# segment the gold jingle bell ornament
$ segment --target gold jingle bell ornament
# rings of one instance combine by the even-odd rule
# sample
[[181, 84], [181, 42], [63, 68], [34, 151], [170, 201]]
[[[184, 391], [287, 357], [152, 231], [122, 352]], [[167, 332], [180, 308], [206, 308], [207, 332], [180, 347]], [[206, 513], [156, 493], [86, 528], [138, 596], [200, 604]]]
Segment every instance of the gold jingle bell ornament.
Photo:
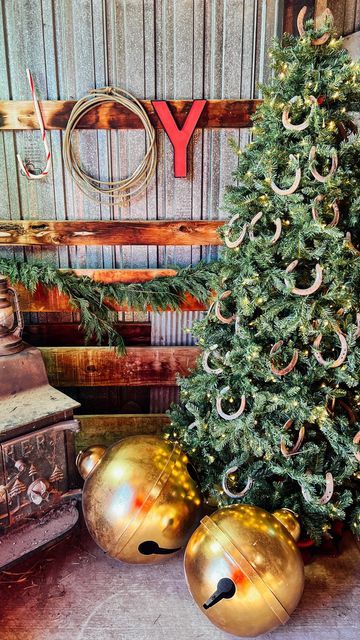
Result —
[[188, 458], [179, 447], [158, 436], [143, 435], [127, 437], [101, 453], [101, 447], [92, 447], [78, 455], [78, 468], [85, 481], [82, 501], [84, 517], [89, 531], [98, 545], [112, 557], [130, 563], [148, 564], [160, 562], [172, 556], [184, 546], [192, 530], [199, 520], [202, 501]]
[[290, 511], [283, 509], [271, 514], [258, 507], [238, 504], [220, 509], [210, 517], [204, 517], [190, 539], [186, 549], [184, 562], [186, 579], [189, 589], [197, 604], [213, 624], [234, 636], [253, 637], [272, 630], [281, 624], [285, 624], [301, 598], [304, 584], [304, 570], [301, 556], [295, 542], [300, 531], [296, 518]]

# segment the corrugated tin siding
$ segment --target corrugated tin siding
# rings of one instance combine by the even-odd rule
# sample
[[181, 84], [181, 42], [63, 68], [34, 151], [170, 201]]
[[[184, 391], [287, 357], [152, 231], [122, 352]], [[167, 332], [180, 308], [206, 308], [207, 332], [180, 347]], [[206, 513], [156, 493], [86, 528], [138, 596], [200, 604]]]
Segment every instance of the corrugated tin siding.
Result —
[[[30, 99], [25, 70], [28, 66], [33, 74], [39, 96], [43, 99], [79, 99], [93, 86], [115, 85], [125, 88], [141, 98], [248, 98], [257, 96], [256, 82], [263, 80], [267, 47], [272, 36], [281, 31], [283, 0], [3, 0], [0, 6], [2, 28], [0, 40], [0, 94], [3, 99]], [[191, 143], [189, 176], [185, 179], [174, 179], [172, 146], [163, 131], [158, 136], [160, 157], [156, 177], [145, 197], [135, 200], [126, 208], [98, 206], [90, 201], [79, 191], [65, 171], [61, 155], [62, 133], [55, 131], [49, 135], [53, 160], [51, 174], [43, 181], [29, 181], [17, 174], [16, 153], [41, 159], [41, 144], [37, 132], [2, 133], [0, 142], [1, 218], [20, 219], [159, 219], [169, 218], [208, 219], [221, 217], [221, 203], [225, 186], [230, 182], [236, 159], [228, 144], [229, 137], [235, 137], [242, 146], [247, 143], [249, 135], [247, 130], [197, 130]], [[159, 267], [168, 264], [185, 265], [203, 258], [216, 258], [216, 248], [184, 247], [130, 247], [75, 247], [16, 249], [2, 249], [1, 255], [13, 255], [51, 262], [60, 266], [108, 268]], [[125, 176], [134, 168], [144, 152], [144, 135], [142, 131], [82, 132], [76, 135], [83, 166], [104, 178]], [[199, 314], [152, 315], [154, 344], [189, 344], [192, 338], [184, 331]]]

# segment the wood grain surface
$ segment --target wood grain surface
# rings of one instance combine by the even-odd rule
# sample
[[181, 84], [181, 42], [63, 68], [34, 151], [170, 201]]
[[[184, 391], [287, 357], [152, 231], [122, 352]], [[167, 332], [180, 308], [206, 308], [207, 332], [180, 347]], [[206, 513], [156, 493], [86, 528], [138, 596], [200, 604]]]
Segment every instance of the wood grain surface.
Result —
[[[26, 325], [23, 334], [23, 339], [31, 344], [35, 346], [95, 346], [98, 344], [95, 337], [91, 340], [85, 343], [84, 333], [80, 324], [75, 322], [49, 322], [37, 324]], [[115, 325], [116, 330], [120, 333], [124, 341], [125, 345], [141, 345], [143, 346], [151, 344], [151, 322], [120, 322]], [[106, 336], [103, 341], [104, 346], [108, 343]]]
[[99, 386], [140, 386], [144, 385], [157, 386], [175, 386], [177, 375], [186, 376], [194, 365], [200, 352], [197, 347], [129, 347], [124, 356], [118, 356], [114, 349], [107, 347], [42, 347], [41, 352], [45, 362], [50, 384], [56, 387]]
[[[252, 126], [251, 118], [261, 100], [208, 100], [197, 124], [197, 128], [244, 128]], [[79, 123], [78, 128], [87, 129], [138, 129], [143, 127], [137, 116], [114, 102], [108, 102], [88, 112]], [[2, 100], [0, 104], [0, 130], [22, 130], [39, 128], [32, 101], [20, 101]], [[50, 130], [65, 129], [75, 101], [73, 100], [57, 101], [40, 101], [40, 107], [44, 121], [45, 129]], [[183, 126], [192, 104], [193, 100], [168, 100], [168, 105], [179, 127]], [[157, 129], [163, 128], [151, 102], [143, 99], [141, 102], [149, 116], [151, 123]]]
[[23, 246], [43, 245], [58, 246], [103, 245], [107, 246], [116, 245], [150, 245], [163, 246], [220, 245], [222, 242], [216, 230], [223, 225], [225, 221], [213, 220], [209, 221], [201, 220], [107, 221], [72, 220], [73, 221], [36, 220], [8, 221], [0, 220], [0, 245]]
[[[14, 567], [17, 575], [1, 575], [1, 640], [229, 640], [233, 637], [225, 634], [211, 624], [195, 604], [187, 589], [184, 577], [181, 554], [166, 563], [152, 566], [126, 565], [107, 557], [96, 545], [84, 528], [77, 527], [70, 538], [44, 553]], [[358, 567], [359, 551], [352, 537], [348, 535], [343, 539], [340, 557], [317, 556], [305, 569], [306, 579], [304, 595], [298, 607], [287, 624], [271, 633], [262, 636], [260, 640], [358, 640], [360, 633], [358, 607], [360, 592]]]
[[102, 444], [108, 446], [120, 439], [129, 435], [161, 433], [163, 429], [170, 421], [169, 417], [163, 414], [148, 414], [144, 415], [124, 414], [114, 414], [110, 415], [77, 415], [76, 417], [80, 422], [81, 429], [76, 435], [76, 445], [78, 450], [83, 449], [94, 444]]

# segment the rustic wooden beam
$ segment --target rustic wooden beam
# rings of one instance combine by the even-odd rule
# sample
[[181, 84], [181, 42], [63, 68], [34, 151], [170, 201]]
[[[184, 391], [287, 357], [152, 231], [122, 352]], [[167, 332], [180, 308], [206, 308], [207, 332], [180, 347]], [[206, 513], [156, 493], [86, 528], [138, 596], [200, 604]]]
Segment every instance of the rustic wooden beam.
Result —
[[[23, 336], [24, 340], [35, 346], [85, 346], [85, 339], [83, 330], [79, 323], [72, 322], [56, 323], [47, 322], [39, 324], [26, 325], [24, 329]], [[147, 346], [151, 344], [151, 322], [120, 322], [115, 325], [115, 329], [119, 332], [127, 346]], [[89, 346], [98, 344], [95, 337], [86, 344]], [[103, 343], [106, 344], [106, 338]]]
[[41, 352], [44, 359], [50, 383], [57, 387], [98, 386], [175, 386], [177, 375], [186, 376], [195, 363], [200, 351], [197, 347], [129, 347], [124, 356], [119, 356], [114, 349], [107, 347], [42, 347]]
[[[246, 128], [252, 126], [251, 118], [261, 100], [208, 100], [204, 108], [197, 125], [198, 128]], [[114, 103], [109, 102], [95, 108], [85, 115], [79, 123], [78, 127], [84, 129], [137, 129], [142, 128], [141, 122], [134, 114]], [[16, 130], [35, 129], [39, 128], [32, 101], [0, 101], [0, 130]], [[46, 130], [54, 130], [65, 129], [72, 109], [75, 103], [74, 99], [65, 101], [45, 101], [39, 102]], [[179, 127], [183, 125], [192, 105], [193, 100], [171, 100], [167, 101]], [[150, 100], [143, 100], [142, 103], [149, 116], [152, 125], [158, 129], [163, 129], [162, 125]]]
[[80, 422], [81, 428], [80, 432], [76, 435], [76, 444], [77, 450], [83, 449], [94, 444], [100, 444], [109, 446], [118, 440], [127, 436], [141, 434], [160, 434], [170, 421], [169, 417], [163, 414], [129, 414], [125, 414], [121, 415], [117, 414], [108, 415], [77, 415], [76, 417]]
[[[72, 312], [76, 311], [70, 302], [68, 297], [60, 292], [56, 289], [50, 289], [40, 284], [34, 293], [30, 293], [22, 284], [14, 283], [19, 294], [21, 310], [25, 312]], [[171, 276], [176, 274], [176, 270], [166, 269], [103, 270], [79, 269], [73, 272], [80, 276], [83, 275], [90, 277], [95, 281], [107, 283], [125, 283], [144, 282], [159, 277]], [[190, 295], [186, 295], [184, 301], [181, 305], [181, 311], [196, 311], [203, 310], [207, 307], [198, 301]], [[120, 312], [131, 311], [130, 307], [113, 304], [108, 301], [107, 304], [114, 310]], [[149, 306], [146, 310], [150, 311], [152, 310]]]
[[23, 246], [46, 245], [54, 246], [95, 245], [170, 245], [178, 246], [193, 245], [221, 245], [221, 240], [217, 232], [220, 227], [224, 225], [224, 221], [214, 220], [180, 220], [132, 221], [91, 221], [87, 220], [57, 221], [22, 220], [18, 221], [0, 220], [0, 245]]

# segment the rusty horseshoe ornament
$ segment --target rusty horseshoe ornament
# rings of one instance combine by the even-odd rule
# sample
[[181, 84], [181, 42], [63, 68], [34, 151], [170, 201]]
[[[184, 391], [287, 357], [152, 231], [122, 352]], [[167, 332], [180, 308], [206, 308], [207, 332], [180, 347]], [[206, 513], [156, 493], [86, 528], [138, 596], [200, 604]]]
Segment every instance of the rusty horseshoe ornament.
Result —
[[214, 355], [219, 358], [220, 356], [219, 352], [217, 351], [218, 345], [216, 344], [214, 345], [213, 345], [208, 349], [204, 351], [203, 356], [202, 362], [204, 371], [207, 373], [212, 374], [219, 375], [223, 372], [223, 368], [222, 367], [212, 368], [209, 366], [208, 361], [210, 355]]
[[[314, 166], [310, 168], [311, 173], [316, 180], [322, 183], [327, 182], [335, 173], [338, 167], [338, 156], [336, 151], [333, 151], [331, 157], [331, 167], [328, 173], [324, 176], [318, 172]], [[317, 149], [315, 145], [311, 147], [309, 155], [309, 161], [312, 163], [316, 158]]]
[[[289, 113], [289, 108], [284, 108], [282, 115], [282, 123], [285, 129], [295, 131], [302, 131], [309, 127], [310, 119], [313, 114], [316, 107], [318, 103], [315, 97], [311, 95], [309, 98], [311, 105], [310, 112], [308, 116], [302, 123], [298, 124], [292, 124]], [[289, 101], [289, 106], [295, 103], [300, 96], [295, 96]]]
[[[289, 188], [283, 189], [279, 187], [275, 184], [273, 180], [271, 181], [270, 185], [272, 189], [277, 195], [282, 196], [286, 196], [295, 193], [299, 186], [301, 179], [301, 169], [298, 163], [295, 173], [295, 177], [293, 183]], [[291, 154], [289, 157], [290, 161], [297, 163], [295, 156]]]
[[[298, 356], [299, 354], [297, 349], [294, 349], [293, 355], [290, 361], [286, 367], [279, 369], [271, 362], [271, 371], [276, 375], [280, 376], [284, 376], [291, 372], [295, 367], [298, 360]], [[285, 341], [281, 340], [274, 344], [270, 351], [270, 356], [272, 356], [279, 351], [284, 342]]]
[[[270, 240], [270, 244], [275, 244], [279, 239], [281, 235], [282, 227], [281, 219], [277, 217], [274, 222], [275, 226], [275, 233]], [[262, 218], [263, 214], [262, 212], [258, 212], [252, 219], [250, 223], [249, 232], [249, 237], [251, 241], [255, 240], [254, 228], [257, 223]]]
[[222, 407], [222, 403], [224, 394], [230, 390], [229, 385], [221, 389], [217, 397], [216, 402], [216, 409], [219, 416], [225, 420], [230, 421], [234, 420], [241, 416], [244, 411], [246, 404], [246, 397], [242, 394], [240, 405], [238, 410], [232, 414], [228, 414], [223, 411]]
[[[281, 452], [283, 456], [287, 458], [292, 456], [296, 454], [299, 450], [301, 446], [305, 436], [305, 428], [306, 427], [302, 426], [299, 431], [299, 432], [296, 444], [289, 450], [281, 438], [280, 446]], [[283, 427], [286, 431], [290, 429], [294, 421], [290, 418], [284, 425]]]
[[218, 320], [223, 324], [230, 324], [235, 321], [236, 316], [234, 315], [226, 317], [222, 315], [220, 308], [221, 304], [221, 300], [222, 301], [226, 299], [230, 296], [232, 292], [231, 290], [228, 290], [221, 294], [221, 295], [215, 304], [215, 315]]
[[[330, 501], [334, 491], [334, 481], [333, 476], [331, 472], [327, 472], [325, 476], [325, 490], [322, 496], [318, 500], [319, 504], [325, 505]], [[306, 501], [310, 503], [314, 501], [309, 491], [303, 487], [301, 487], [302, 493]]]
[[235, 214], [229, 221], [225, 230], [224, 239], [225, 244], [229, 248], [235, 248], [239, 247], [242, 243], [245, 237], [247, 229], [247, 224], [245, 223], [239, 236], [234, 240], [230, 240], [230, 234], [233, 224], [238, 220], [240, 216], [239, 214]]
[[234, 466], [226, 470], [224, 474], [222, 482], [222, 486], [224, 491], [227, 496], [234, 499], [242, 497], [246, 495], [251, 488], [253, 483], [252, 478], [248, 478], [245, 488], [238, 492], [232, 492], [228, 486], [228, 482], [229, 476], [233, 474], [238, 470], [238, 466]]
[[[316, 292], [320, 287], [322, 283], [323, 275], [323, 269], [318, 262], [315, 267], [316, 276], [313, 285], [307, 288], [301, 288], [295, 287], [291, 289], [291, 293], [301, 296], [305, 296], [310, 295]], [[294, 271], [300, 261], [295, 260], [289, 264], [286, 269], [284, 273], [290, 273]], [[286, 285], [289, 286], [289, 281], [285, 280]]]
[[328, 361], [323, 358], [319, 350], [323, 335], [320, 333], [315, 340], [313, 344], [314, 350], [314, 355], [319, 364], [325, 367], [332, 368], [336, 368], [342, 365], [346, 359], [348, 351], [348, 347], [346, 339], [339, 329], [335, 329], [335, 332], [339, 339], [341, 349], [338, 358], [332, 361]]
[[[338, 205], [336, 200], [334, 200], [331, 205], [333, 212], [333, 218], [330, 223], [325, 226], [329, 227], [329, 228], [337, 226], [339, 222], [340, 218], [340, 214]], [[316, 205], [324, 200], [324, 195], [318, 195], [314, 200], [312, 208], [312, 216], [315, 221], [319, 222], [318, 214], [317, 212]]]
[[[304, 6], [300, 11], [297, 18], [297, 26], [300, 37], [304, 37], [305, 33], [304, 24], [304, 20], [307, 10], [307, 6]], [[329, 39], [331, 34], [327, 30], [321, 37], [317, 38], [311, 40], [312, 45], [316, 46], [320, 46], [326, 43]], [[330, 9], [326, 8], [322, 15], [322, 19], [324, 20], [329, 17], [329, 18], [333, 19], [333, 15]]]

